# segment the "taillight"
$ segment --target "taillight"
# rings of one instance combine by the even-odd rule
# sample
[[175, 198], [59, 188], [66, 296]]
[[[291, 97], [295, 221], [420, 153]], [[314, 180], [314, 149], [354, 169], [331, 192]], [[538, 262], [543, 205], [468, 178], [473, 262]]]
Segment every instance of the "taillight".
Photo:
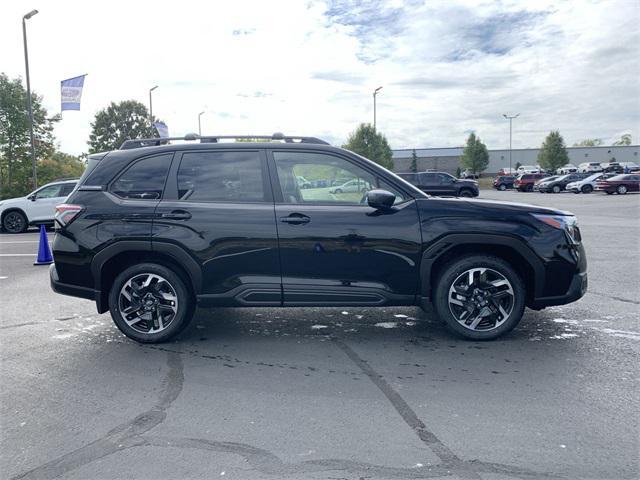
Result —
[[55, 207], [55, 220], [59, 225], [63, 227], [69, 224], [81, 212], [83, 207], [79, 205], [71, 204], [62, 204]]

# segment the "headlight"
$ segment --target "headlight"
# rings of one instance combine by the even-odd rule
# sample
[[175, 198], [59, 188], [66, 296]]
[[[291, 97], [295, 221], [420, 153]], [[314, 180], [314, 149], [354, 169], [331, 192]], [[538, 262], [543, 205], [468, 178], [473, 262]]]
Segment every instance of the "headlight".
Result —
[[565, 231], [573, 243], [577, 243], [581, 242], [581, 235], [578, 226], [577, 217], [573, 215], [556, 215], [536, 214], [532, 214], [532, 216], [550, 226]]

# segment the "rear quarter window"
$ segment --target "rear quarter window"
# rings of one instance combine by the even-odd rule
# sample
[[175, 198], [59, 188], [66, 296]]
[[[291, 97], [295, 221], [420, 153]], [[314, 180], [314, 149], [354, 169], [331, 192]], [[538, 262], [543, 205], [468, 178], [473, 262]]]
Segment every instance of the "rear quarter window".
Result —
[[164, 154], [143, 158], [136, 161], [123, 172], [113, 183], [110, 189], [112, 193], [122, 198], [131, 199], [160, 199], [163, 193], [167, 175], [173, 154]]

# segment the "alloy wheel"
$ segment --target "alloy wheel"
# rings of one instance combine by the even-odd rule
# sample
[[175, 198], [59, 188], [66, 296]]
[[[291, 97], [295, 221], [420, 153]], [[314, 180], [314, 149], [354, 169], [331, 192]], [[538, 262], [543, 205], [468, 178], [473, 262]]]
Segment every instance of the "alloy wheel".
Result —
[[5, 229], [10, 233], [21, 233], [25, 228], [25, 220], [23, 215], [17, 212], [9, 212], [5, 217], [3, 224]]
[[496, 329], [508, 319], [512, 312], [515, 304], [515, 296], [513, 286], [505, 276], [495, 270], [487, 268], [472, 268], [460, 274], [454, 281], [449, 290], [448, 298], [449, 310], [457, 322], [464, 327], [473, 331], [488, 331]]
[[178, 309], [178, 300], [175, 288], [164, 278], [156, 274], [145, 273], [136, 275], [127, 281], [120, 290], [118, 301], [118, 306], [123, 319], [129, 327], [140, 333], [147, 334], [153, 334], [158, 333], [168, 328], [176, 316]]
[[618, 194], [626, 194], [627, 192], [627, 187], [624, 185], [619, 185], [617, 189]]

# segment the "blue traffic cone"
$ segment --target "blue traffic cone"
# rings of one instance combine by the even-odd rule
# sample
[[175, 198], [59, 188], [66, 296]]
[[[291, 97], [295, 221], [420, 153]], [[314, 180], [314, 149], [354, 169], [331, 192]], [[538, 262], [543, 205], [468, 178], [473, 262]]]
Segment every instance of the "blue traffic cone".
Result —
[[37, 260], [33, 265], [48, 265], [53, 263], [53, 259], [51, 251], [48, 242], [45, 226], [42, 223], [40, 226], [40, 237]]

